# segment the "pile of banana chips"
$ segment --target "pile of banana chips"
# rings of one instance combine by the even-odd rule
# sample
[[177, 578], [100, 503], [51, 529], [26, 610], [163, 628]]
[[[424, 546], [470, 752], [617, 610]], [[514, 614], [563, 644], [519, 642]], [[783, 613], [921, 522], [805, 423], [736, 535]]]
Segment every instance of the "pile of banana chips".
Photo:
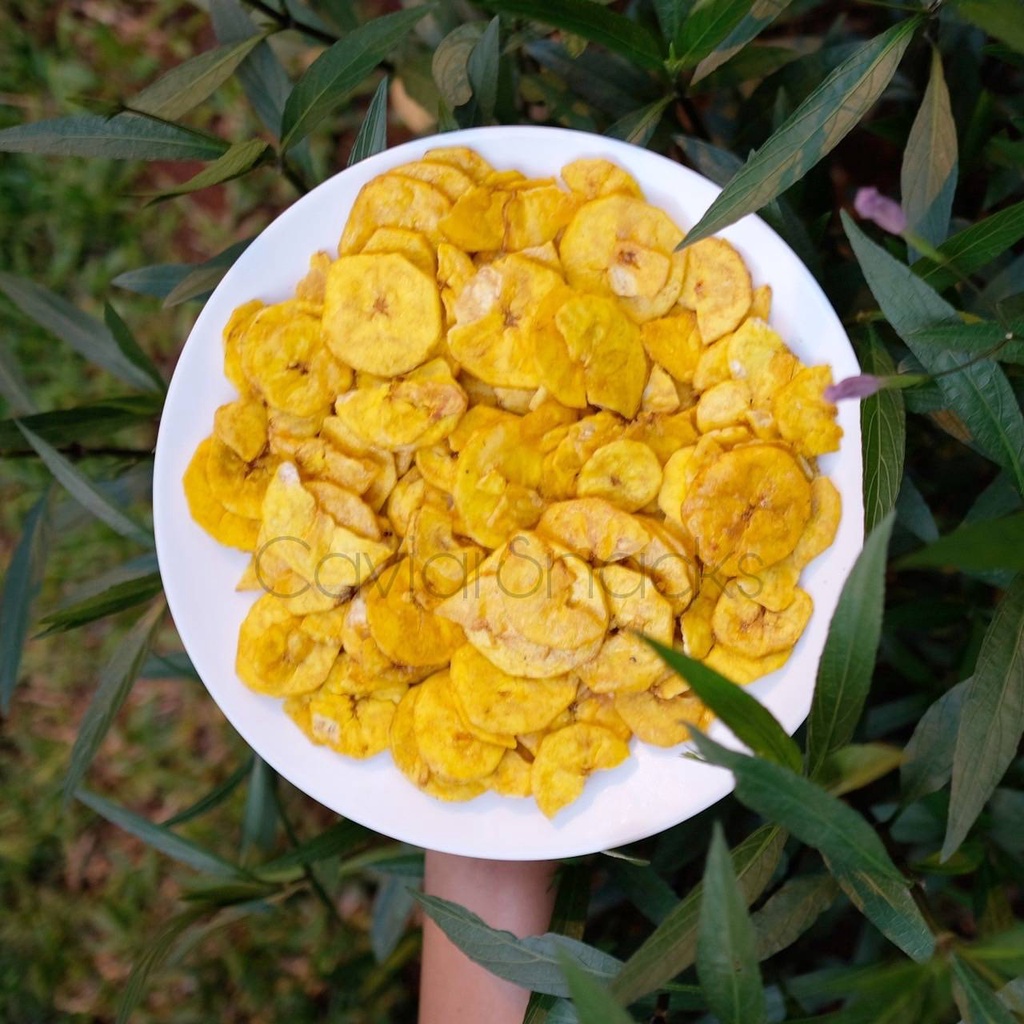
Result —
[[215, 540], [252, 554], [239, 587], [260, 592], [238, 634], [237, 673], [249, 688], [275, 697], [311, 740], [358, 759], [387, 751], [410, 782], [441, 800], [468, 800], [486, 791], [534, 799], [548, 817], [578, 798], [588, 775], [627, 759], [631, 738], [669, 748], [709, 717], [684, 680], [667, 669], [641, 635], [675, 646], [741, 684], [783, 666], [813, 612], [800, 571], [832, 543], [840, 517], [840, 497], [815, 460], [840, 446], [835, 407], [824, 399], [830, 369], [804, 366], [770, 326], [771, 287], [754, 287], [742, 257], [728, 242], [714, 237], [677, 251], [684, 234], [624, 170], [603, 159], [580, 159], [562, 168], [560, 180], [495, 169], [469, 148], [442, 148], [374, 178], [358, 193], [335, 257], [318, 252], [291, 299], [268, 305], [256, 299], [236, 308], [224, 330], [224, 370], [239, 398], [219, 408], [183, 479], [192, 516]]

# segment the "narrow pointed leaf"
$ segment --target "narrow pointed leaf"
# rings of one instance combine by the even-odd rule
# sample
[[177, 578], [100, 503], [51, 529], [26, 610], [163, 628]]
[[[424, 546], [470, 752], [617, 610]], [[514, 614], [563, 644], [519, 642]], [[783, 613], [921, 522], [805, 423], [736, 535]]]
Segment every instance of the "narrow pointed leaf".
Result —
[[52, 445], [83, 444], [93, 437], [107, 441], [112, 433], [125, 427], [137, 426], [141, 423], [154, 423], [160, 411], [160, 403], [151, 392], [145, 395], [132, 395], [103, 400], [78, 407], [31, 415], [20, 418], [0, 421], [0, 456], [33, 451], [18, 427], [19, 422]]
[[327, 859], [343, 855], [366, 843], [372, 834], [362, 826], [352, 821], [342, 819], [322, 833], [303, 843], [279, 857], [259, 867], [257, 872], [262, 876], [269, 877]]
[[698, 732], [694, 734], [694, 742], [705, 759], [732, 770], [736, 781], [735, 795], [740, 801], [766, 818], [781, 825], [806, 844], [817, 849], [826, 857], [832, 872], [840, 883], [852, 878], [857, 886], [868, 891], [872, 897], [865, 900], [864, 909], [869, 919], [914, 959], [927, 959], [934, 947], [934, 939], [926, 923], [907, 893], [908, 884], [894, 864], [874, 828], [851, 807], [829, 794], [815, 783], [773, 763], [731, 751]]
[[[882, 389], [861, 402], [861, 418], [864, 476], [865, 531], [869, 533], [895, 506], [902, 480], [905, 455], [906, 419], [903, 395], [898, 389]], [[895, 367], [887, 351], [872, 331], [861, 359], [861, 365], [864, 373], [885, 376], [895, 373]]]
[[[997, 212], [950, 237], [938, 247], [938, 252], [963, 276], [968, 276], [1007, 252], [1024, 237], [1024, 200]], [[944, 265], [935, 263], [925, 257], [914, 264], [914, 271], [934, 288], [941, 291], [958, 281], [958, 275]]]
[[162, 299], [195, 269], [192, 264], [165, 263], [143, 267], [122, 273], [112, 280], [112, 284], [133, 293]]
[[267, 143], [257, 139], [235, 143], [221, 156], [191, 178], [177, 186], [160, 192], [155, 195], [154, 200], [166, 199], [188, 194], [232, 180], [243, 175], [265, 161], [272, 151]]
[[943, 323], [911, 332], [915, 346], [925, 346], [940, 350], [952, 349], [963, 352], [983, 354], [989, 353], [994, 359], [1005, 362], [1024, 363], [1024, 323], [1017, 321], [1011, 322], [1009, 332], [1003, 325], [987, 321], [973, 322]]
[[646, 146], [656, 130], [666, 109], [674, 100], [673, 95], [667, 95], [634, 111], [615, 122], [607, 129], [606, 134], [638, 146]]
[[[166, 820], [162, 823], [165, 827], [170, 828], [198, 817], [223, 804], [248, 776], [251, 770], [252, 759], [250, 758], [223, 781], [197, 801]], [[146, 674], [146, 666], [143, 666], [143, 674]]]
[[709, 1007], [722, 1024], [763, 1024], [766, 1018], [766, 1004], [756, 953], [756, 935], [734, 873], [721, 826], [716, 823], [705, 867], [698, 932], [696, 966], [698, 978]]
[[[873, 872], [854, 869], [836, 869], [831, 859], [826, 856], [826, 862], [834, 874], [839, 885], [850, 900], [892, 943], [917, 962], [923, 963], [931, 957], [935, 949], [935, 941], [905, 880], [896, 880], [879, 876]], [[906, 1017], [896, 1017], [900, 1021]]]
[[735, 27], [696, 68], [690, 84], [695, 84], [730, 60], [773, 21], [789, 4], [792, 0], [754, 0], [745, 16]]
[[797, 745], [768, 710], [742, 687], [732, 682], [702, 663], [650, 639], [647, 641], [674, 671], [686, 680], [703, 703], [744, 743], [758, 755], [798, 771], [802, 768], [802, 758]]
[[43, 617], [42, 622], [48, 626], [44, 635], [76, 628], [98, 619], [127, 609], [149, 600], [162, 591], [162, 580], [159, 573], [149, 573], [114, 585], [98, 594]]
[[59, 483], [86, 509], [116, 532], [145, 546], [152, 547], [154, 543], [151, 532], [122, 512], [98, 487], [57, 451], [26, 427], [20, 425], [21, 430], [27, 440]]
[[126, 359], [148, 377], [151, 383], [150, 390], [157, 394], [165, 394], [166, 384], [156, 366], [141, 347], [127, 325], [113, 306], [108, 301], [104, 307], [104, 318], [106, 325], [119, 349]]
[[347, 164], [348, 168], [360, 161], [383, 151], [387, 148], [387, 140], [388, 92], [389, 80], [386, 75], [377, 86], [354, 142], [348, 158]]
[[789, 947], [801, 937], [834, 902], [838, 893], [838, 887], [832, 877], [825, 873], [796, 876], [784, 883], [751, 918], [756, 937], [757, 959], [762, 961]]
[[590, 0], [560, 0], [555, 4], [541, 0], [486, 0], [485, 5], [490, 9], [516, 16], [528, 18], [583, 37], [621, 55], [636, 65], [653, 70], [661, 70], [663, 58], [658, 41], [644, 28], [632, 20]]
[[958, 173], [958, 155], [957, 134], [939, 52], [933, 49], [929, 81], [907, 140], [901, 172], [901, 204], [908, 220], [908, 229], [935, 247], [947, 237]]
[[254, 755], [250, 773], [242, 824], [241, 851], [243, 858], [254, 848], [265, 853], [273, 848], [277, 832], [278, 812], [275, 796], [277, 774], [259, 755]]
[[973, 675], [964, 694], [953, 762], [952, 788], [946, 834], [941, 856], [945, 861], [959, 847], [1016, 755], [1024, 728], [1024, 575], [1019, 575], [1004, 595], [983, 640]]
[[155, 161], [160, 160], [212, 160], [221, 155], [229, 146], [222, 140], [173, 124], [136, 114], [124, 113], [111, 117], [96, 115], [75, 115], [25, 124], [0, 131], [0, 152], [14, 152], [61, 156], [97, 157], [111, 159]]
[[510, 932], [490, 927], [478, 916], [460, 905], [430, 894], [418, 893], [415, 897], [428, 915], [454, 944], [471, 959], [499, 977], [528, 989], [555, 996], [566, 997], [570, 992], [560, 966], [560, 958], [564, 955], [594, 978], [607, 980], [614, 977], [622, 962], [595, 948], [565, 936], [550, 933], [520, 939]]
[[285, 104], [292, 85], [288, 75], [263, 35], [237, 0], [210, 0], [209, 7], [215, 33], [219, 42], [225, 45], [241, 43], [253, 38], [257, 40], [255, 47], [236, 68], [237, 76], [253, 108], [267, 130], [277, 139]]
[[560, 953], [559, 963], [580, 1024], [634, 1024], [634, 1019], [620, 1006], [611, 997], [607, 989], [581, 968], [566, 953]]
[[108, 821], [134, 836], [161, 853], [200, 872], [220, 877], [248, 877], [244, 870], [162, 825], [155, 824], [147, 819], [94, 793], [80, 789], [76, 795], [78, 800]]
[[911, 270], [869, 239], [844, 211], [842, 221], [864, 276], [884, 315], [929, 373], [941, 374], [936, 381], [950, 409], [962, 419], [978, 448], [989, 457], [1012, 473], [1020, 490], [1024, 491], [1024, 416], [1005, 374], [992, 359], [973, 360], [966, 355], [934, 349], [919, 342], [916, 333], [940, 325], [954, 326], [960, 321], [955, 310]]
[[125, 101], [125, 107], [167, 121], [176, 121], [208, 98], [230, 78], [240, 64], [263, 39], [261, 33], [229, 45], [220, 46], [191, 58], [173, 68], [133, 97]]
[[914, 17], [901, 22], [863, 46], [831, 73], [749, 160], [731, 181], [687, 236], [687, 244], [709, 236], [763, 206], [801, 178], [849, 133], [879, 98], [893, 75], [921, 19]]
[[469, 55], [466, 66], [467, 76], [471, 84], [479, 118], [482, 123], [488, 123], [493, 119], [498, 90], [500, 47], [500, 19], [497, 15], [490, 21]]
[[1024, 53], [1024, 20], [1021, 16], [1021, 6], [1019, 0], [955, 0], [955, 9], [961, 16], [987, 33], [1005, 43], [1019, 53]]
[[693, 0], [653, 0], [653, 6], [663, 38], [670, 43], [678, 37], [679, 29], [686, 14], [693, 5]]
[[6, 344], [0, 347], [0, 395], [7, 404], [9, 412], [17, 416], [22, 416], [37, 412], [37, 406], [25, 379], [21, 368], [14, 354]]
[[840, 796], [864, 787], [881, 778], [900, 767], [903, 759], [903, 751], [898, 747], [889, 744], [877, 743], [848, 744], [832, 752], [825, 761], [820, 776], [821, 783], [835, 796]]
[[813, 776], [819, 772], [830, 753], [848, 743], [861, 716], [871, 683], [881, 631], [887, 551], [895, 516], [891, 511], [868, 536], [865, 545], [844, 585], [831, 622], [819, 665], [814, 695], [808, 720], [807, 747], [808, 773]]
[[384, 963], [395, 950], [405, 932], [416, 905], [415, 899], [411, 893], [409, 880], [394, 876], [384, 878], [379, 886], [373, 902], [370, 936], [371, 949], [378, 964]]
[[1001, 1001], [996, 993], [984, 979], [959, 955], [955, 953], [950, 958], [953, 982], [953, 995], [958, 1008], [963, 1016], [964, 1024], [1019, 1024], [1019, 1018]]
[[[702, 888], [699, 884], [675, 908], [627, 961], [610, 986], [613, 995], [622, 1005], [628, 1005], [645, 995], [662, 987], [673, 978], [693, 964], [696, 955], [697, 933]], [[736, 846], [732, 852], [733, 870], [748, 906], [759, 897], [770, 881], [780, 860], [787, 837], [785, 831], [774, 825], [764, 825]]]
[[902, 803], [908, 805], [945, 786], [951, 778], [955, 745], [967, 683], [965, 680], [953, 687], [929, 707], [918, 723], [905, 748], [901, 772]]
[[0, 593], [0, 713], [8, 715], [12, 697], [18, 679], [24, 646], [29, 628], [32, 605], [40, 587], [43, 572], [45, 545], [43, 539], [44, 526], [49, 494], [48, 489], [30, 509], [22, 527], [22, 532], [9, 562]]
[[997, 570], [1024, 571], [1024, 513], [1019, 512], [999, 519], [977, 522], [961, 526], [927, 546], [900, 559], [897, 564], [901, 568], [932, 568], [945, 567], [974, 572]]
[[676, 59], [671, 66], [682, 71], [694, 66], [706, 57], [731, 34], [751, 11], [750, 0], [705, 0], [705, 2], [696, 4], [680, 26], [676, 36]]
[[413, 8], [374, 18], [326, 50], [307, 70], [296, 84], [286, 102], [281, 125], [282, 150], [286, 150], [302, 139], [351, 94], [431, 9], [428, 5]]
[[122, 381], [143, 390], [153, 391], [155, 386], [152, 377], [125, 354], [109, 328], [50, 290], [29, 280], [0, 271], [0, 290], [27, 316], [68, 345], [88, 361], [106, 370]]
[[142, 616], [128, 632], [110, 660], [100, 673], [99, 684], [79, 726], [63, 788], [63, 800], [66, 807], [78, 789], [113, 721], [132, 688], [151, 645], [153, 636], [163, 617], [165, 603], [161, 600]]

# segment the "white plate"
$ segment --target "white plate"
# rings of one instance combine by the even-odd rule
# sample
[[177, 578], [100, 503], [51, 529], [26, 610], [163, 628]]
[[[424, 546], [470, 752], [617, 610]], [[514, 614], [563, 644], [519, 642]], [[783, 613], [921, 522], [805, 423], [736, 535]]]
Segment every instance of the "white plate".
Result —
[[[703, 810], [731, 791], [731, 774], [634, 741], [630, 759], [616, 770], [592, 775], [578, 801], [549, 822], [532, 801], [487, 795], [465, 804], [440, 803], [407, 783], [385, 753], [367, 761], [352, 760], [310, 743], [284, 713], [280, 701], [252, 693], [235, 677], [234, 662], [238, 629], [254, 596], [233, 590], [247, 558], [211, 540], [190, 518], [181, 481], [194, 448], [211, 431], [214, 409], [236, 396], [222, 371], [221, 329], [235, 307], [255, 297], [271, 303], [289, 297], [316, 250], [334, 251], [351, 204], [362, 184], [389, 168], [419, 157], [432, 146], [472, 146], [498, 169], [515, 168], [533, 176], [555, 176], [563, 165], [579, 157], [607, 157], [639, 179], [649, 201], [664, 208], [684, 229], [693, 225], [719, 192], [717, 187], [692, 171], [648, 151], [599, 136], [542, 127], [501, 127], [468, 130], [410, 142], [368, 159], [325, 182], [286, 211], [247, 248], [209, 299], [186, 343], [168, 392], [155, 455], [154, 508], [157, 552], [170, 609], [188, 653], [218, 706], [251, 747], [294, 785], [333, 810], [382, 833], [419, 846], [469, 856], [514, 860], [560, 858], [616, 847], [659, 832]], [[803, 583], [815, 600], [814, 615], [786, 667], [750, 687], [792, 733], [808, 714], [818, 661], [840, 589], [862, 545], [862, 472], [859, 417], [856, 403], [842, 403], [839, 418], [845, 433], [840, 451], [820, 461], [842, 494], [843, 516], [835, 544], [806, 570]], [[770, 283], [774, 294], [771, 321], [801, 360], [831, 363], [836, 380], [859, 371], [841, 324], [814, 279], [784, 242], [760, 220], [751, 215], [722, 233], [743, 254], [756, 284]], [[716, 724], [711, 735], [736, 744], [726, 729]]]

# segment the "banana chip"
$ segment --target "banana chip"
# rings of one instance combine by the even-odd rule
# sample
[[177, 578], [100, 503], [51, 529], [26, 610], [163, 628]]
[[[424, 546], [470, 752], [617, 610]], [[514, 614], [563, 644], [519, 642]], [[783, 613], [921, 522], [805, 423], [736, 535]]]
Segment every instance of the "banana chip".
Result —
[[252, 551], [257, 547], [260, 530], [260, 520], [246, 518], [228, 510], [212, 488], [208, 470], [211, 454], [216, 443], [215, 438], [211, 437], [201, 442], [195, 452], [183, 477], [183, 485], [190, 513], [195, 521], [212, 537], [220, 543], [246, 551]]
[[548, 735], [541, 741], [532, 769], [532, 790], [539, 807], [546, 816], [552, 817], [561, 809], [578, 798], [589, 775], [598, 770], [614, 768], [628, 756], [629, 750], [627, 743], [608, 730], [596, 725], [575, 723]]
[[796, 589], [794, 598], [783, 611], [775, 612], [769, 611], [740, 592], [727, 587], [717, 602], [711, 621], [712, 628], [716, 641], [748, 657], [760, 658], [792, 648], [803, 632], [813, 609], [812, 599], [804, 590]]
[[629, 512], [639, 511], [657, 497], [662, 483], [662, 468], [654, 452], [640, 441], [621, 439], [607, 444], [598, 449], [582, 467], [577, 482], [577, 493], [582, 497], [602, 498]]
[[689, 258], [681, 299], [685, 305], [696, 312], [698, 329], [704, 344], [710, 344], [736, 329], [749, 313], [753, 290], [749, 273], [739, 253], [725, 240], [717, 238], [706, 238], [689, 247]]
[[690, 739], [691, 726], [704, 731], [712, 716], [696, 696], [688, 691], [665, 699], [652, 691], [645, 692], [616, 694], [615, 707], [636, 736], [643, 742], [662, 747], [671, 747]]

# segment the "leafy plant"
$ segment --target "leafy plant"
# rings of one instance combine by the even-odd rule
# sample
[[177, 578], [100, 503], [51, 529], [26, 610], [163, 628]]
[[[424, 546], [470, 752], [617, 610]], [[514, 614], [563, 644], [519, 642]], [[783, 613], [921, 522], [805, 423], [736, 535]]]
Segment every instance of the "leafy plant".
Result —
[[[473, 959], [534, 991], [526, 1020], [610, 1024], [632, 1019], [752, 1021], [1011, 1021], [1023, 1013], [1024, 928], [1017, 894], [1024, 869], [1024, 776], [1018, 750], [1024, 725], [1024, 411], [1024, 140], [1024, 13], [1018, 0], [828, 5], [813, 1], [655, 0], [607, 4], [584, 0], [442, 0], [390, 10], [338, 0], [210, 0], [207, 15], [168, 0], [168, 9], [202, 21], [202, 49], [158, 74], [139, 68], [112, 93], [95, 79], [71, 102], [36, 102], [28, 119], [4, 115], [0, 152], [60, 158], [69, 170], [127, 160], [118, 215], [159, 200], [157, 212], [213, 194], [294, 196], [411, 130], [531, 121], [607, 133], [686, 161], [725, 187], [689, 236], [691, 242], [759, 210], [805, 260], [844, 319], [866, 376], [847, 386], [862, 398], [867, 541], [831, 623], [807, 728], [794, 740], [747, 693], [673, 651], [661, 653], [748, 748], [744, 754], [695, 735], [698, 755], [735, 775], [736, 794], [700, 817], [626, 851], [565, 865], [551, 933], [522, 940], [495, 931], [461, 907], [424, 895], [420, 904]], [[166, 388], [166, 356], [180, 341], [180, 315], [211, 292], [253, 233], [240, 201], [232, 236], [188, 260], [165, 238], [160, 263], [119, 269], [90, 294], [93, 313], [68, 300], [69, 279], [47, 280], [29, 252], [15, 248], [0, 278], [7, 338], [0, 348], [0, 449], [22, 523], [11, 542], [0, 607], [0, 707], [15, 709], [36, 622], [49, 633], [103, 629], [108, 616], [131, 616], [100, 673], [75, 741], [67, 746], [63, 793], [195, 873], [123, 983], [118, 1020], [129, 1020], [154, 972], [243, 921], [313, 914], [339, 924], [339, 897], [356, 878], [377, 892], [349, 1002], [401, 986], [400, 971], [416, 947], [405, 934], [421, 856], [342, 820], [311, 836], [293, 826], [295, 800], [266, 764], [239, 751], [235, 767], [162, 824], [83, 787], [103, 742], [139, 679], [193, 674], [164, 617], [148, 519], [152, 437]], [[102, 571], [61, 595], [61, 566], [46, 567], [54, 535], [104, 530], [110, 554]], [[190, 824], [232, 806], [233, 850], [191, 838]], [[57, 395], [53, 352], [75, 353], [74, 380]], [[855, 190], [872, 186], [901, 198], [886, 205], [853, 204]], [[17, 156], [0, 168], [9, 181], [44, 165]], [[176, 166], [171, 183], [144, 174]], [[243, 94], [250, 112], [228, 115]]]

